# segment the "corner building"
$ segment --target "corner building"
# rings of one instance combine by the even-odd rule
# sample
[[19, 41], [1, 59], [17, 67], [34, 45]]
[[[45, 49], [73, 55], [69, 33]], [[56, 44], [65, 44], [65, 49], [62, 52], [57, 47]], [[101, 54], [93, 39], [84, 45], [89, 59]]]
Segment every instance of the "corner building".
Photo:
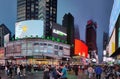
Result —
[[25, 38], [27, 39], [22, 39], [14, 41], [7, 43], [6, 48], [6, 52], [5, 57], [8, 58], [8, 62], [10, 60], [12, 60], [12, 63], [19, 64], [50, 64], [50, 65], [54, 64], [58, 64], [60, 60], [61, 62], [62, 60], [62, 58], [70, 58], [70, 46], [67, 44], [62, 43], [49, 40], [42, 39], [38, 38]]

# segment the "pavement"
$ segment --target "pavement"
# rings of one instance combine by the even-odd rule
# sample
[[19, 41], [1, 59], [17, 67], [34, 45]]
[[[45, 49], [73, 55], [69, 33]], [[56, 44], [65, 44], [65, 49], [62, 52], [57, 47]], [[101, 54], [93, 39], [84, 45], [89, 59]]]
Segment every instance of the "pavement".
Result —
[[5, 74], [3, 73], [5, 72], [2, 72], [0, 73], [1, 79], [39, 79], [43, 79], [43, 72], [41, 71], [37, 71], [39, 72], [35, 72], [31, 73], [33, 72], [28, 72], [26, 75], [26, 76], [21, 75], [20, 78], [17, 77], [19, 76], [16, 75], [12, 76], [12, 78], [8, 76]]
[[[27, 76], [22, 76], [19, 78], [18, 77], [17, 75], [13, 76], [15, 78], [11, 78], [7, 76], [4, 72], [3, 70], [2, 72], [0, 72], [1, 79], [39, 79], [43, 79], [43, 71], [33, 72], [29, 72], [25, 75]], [[87, 74], [86, 74], [83, 72], [79, 72], [78, 76], [77, 76], [73, 74], [69, 74], [67, 75], [68, 79], [89, 79]], [[101, 79], [104, 79], [104, 74], [102, 74]], [[94, 76], [92, 79], [96, 79]], [[53, 79], [51, 76], [50, 79]], [[111, 79], [111, 78], [110, 77], [110, 79]]]

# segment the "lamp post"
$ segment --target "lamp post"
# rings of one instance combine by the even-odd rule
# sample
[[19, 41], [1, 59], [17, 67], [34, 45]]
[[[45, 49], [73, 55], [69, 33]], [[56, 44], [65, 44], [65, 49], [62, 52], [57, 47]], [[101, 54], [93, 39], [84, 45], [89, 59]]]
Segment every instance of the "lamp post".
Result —
[[106, 50], [104, 50], [103, 53], [104, 56], [106, 56]]

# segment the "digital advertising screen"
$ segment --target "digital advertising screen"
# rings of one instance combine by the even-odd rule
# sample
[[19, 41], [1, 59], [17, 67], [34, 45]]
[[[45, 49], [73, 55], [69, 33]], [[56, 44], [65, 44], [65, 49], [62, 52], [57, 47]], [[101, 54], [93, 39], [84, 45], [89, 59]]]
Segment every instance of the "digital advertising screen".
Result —
[[60, 38], [58, 39], [66, 41], [67, 37], [66, 27], [62, 27], [61, 25], [54, 23], [53, 22], [52, 29], [52, 36], [56, 38]]
[[120, 13], [120, 0], [114, 0], [114, 2], [111, 14], [110, 18], [109, 27], [109, 36], [111, 36], [113, 30], [117, 21], [118, 17]]
[[5, 35], [4, 38], [4, 45], [6, 48], [6, 45], [9, 41], [10, 35], [9, 33]]
[[16, 40], [18, 38], [33, 37], [37, 37], [35, 36], [42, 37], [44, 33], [44, 22], [41, 20], [28, 20], [26, 21], [17, 22], [15, 25], [15, 36]]
[[120, 28], [119, 26], [118, 35], [118, 47], [120, 47]]
[[114, 29], [109, 42], [109, 49], [108, 47], [109, 56], [113, 54], [115, 51], [115, 34], [116, 30]]
[[88, 57], [88, 49], [87, 45], [80, 40], [79, 39], [75, 39], [75, 50], [74, 50], [76, 55], [79, 55], [84, 57]]

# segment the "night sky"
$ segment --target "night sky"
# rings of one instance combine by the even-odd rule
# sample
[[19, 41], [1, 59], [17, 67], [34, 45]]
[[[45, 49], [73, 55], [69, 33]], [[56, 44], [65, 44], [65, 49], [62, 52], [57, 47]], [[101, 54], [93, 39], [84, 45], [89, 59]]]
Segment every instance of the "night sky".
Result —
[[[97, 22], [97, 44], [99, 56], [100, 59], [102, 55], [103, 40], [102, 42], [103, 38], [103, 32], [108, 32], [109, 26], [108, 28], [109, 24], [109, 19], [112, 7], [114, 0], [58, 0], [58, 8], [57, 13], [58, 11], [57, 19], [57, 23], [62, 24], [62, 21], [64, 14], [69, 12], [74, 16], [75, 22], [75, 24], [74, 22], [76, 28], [80, 28], [79, 29], [78, 31], [81, 33], [76, 35], [76, 36], [79, 35], [80, 39], [85, 41], [85, 28], [87, 21], [91, 19], [96, 22]], [[14, 35], [14, 30], [16, 19], [17, 8], [16, 5], [17, 7], [16, 1], [18, 0], [0, 0], [0, 24], [3, 23], [8, 26], [8, 27], [12, 32]]]

